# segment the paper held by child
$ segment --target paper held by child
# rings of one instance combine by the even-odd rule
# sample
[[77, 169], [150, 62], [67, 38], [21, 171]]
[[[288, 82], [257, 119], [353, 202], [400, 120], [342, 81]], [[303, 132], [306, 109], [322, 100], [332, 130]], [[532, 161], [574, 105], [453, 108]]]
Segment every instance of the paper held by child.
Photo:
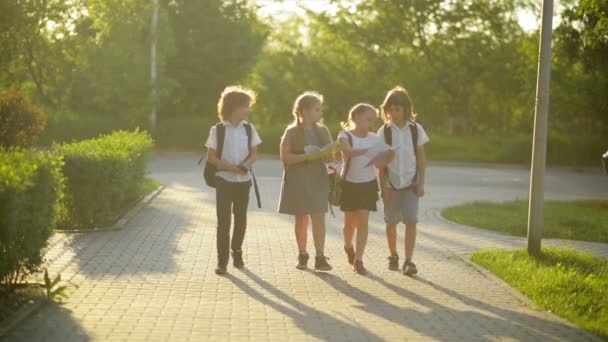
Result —
[[369, 148], [368, 148], [367, 152], [363, 155], [366, 159], [370, 159], [367, 165], [374, 163], [376, 159], [382, 157], [385, 152], [397, 150], [400, 146], [400, 144], [395, 145], [391, 146], [383, 142], [378, 142], [377, 144]]
[[308, 161], [319, 159], [329, 156], [341, 150], [341, 148], [338, 142], [333, 142], [321, 148], [314, 145], [309, 145], [305, 146], [304, 150], [306, 155], [305, 160]]

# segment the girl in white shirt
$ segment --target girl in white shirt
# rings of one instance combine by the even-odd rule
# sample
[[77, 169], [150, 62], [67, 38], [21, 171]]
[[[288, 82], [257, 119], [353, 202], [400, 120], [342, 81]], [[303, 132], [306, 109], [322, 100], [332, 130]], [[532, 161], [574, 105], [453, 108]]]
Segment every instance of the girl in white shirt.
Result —
[[[384, 167], [390, 160], [394, 154], [390, 149], [376, 155], [372, 155], [380, 146], [385, 145], [381, 138], [370, 130], [378, 116], [378, 110], [369, 104], [357, 104], [349, 112], [348, 121], [342, 124], [345, 131], [340, 134], [338, 138], [342, 148], [343, 159], [345, 160], [342, 176], [342, 193], [340, 203], [340, 209], [344, 212], [345, 220], [343, 233], [345, 246], [344, 247], [349, 263], [354, 265], [354, 271], [363, 275], [366, 271], [363, 265], [362, 258], [367, 240], [369, 212], [377, 210], [376, 203], [379, 199], [378, 193], [379, 189], [376, 176], [376, 168]], [[355, 230], [357, 231], [356, 246], [354, 249], [352, 242]]]

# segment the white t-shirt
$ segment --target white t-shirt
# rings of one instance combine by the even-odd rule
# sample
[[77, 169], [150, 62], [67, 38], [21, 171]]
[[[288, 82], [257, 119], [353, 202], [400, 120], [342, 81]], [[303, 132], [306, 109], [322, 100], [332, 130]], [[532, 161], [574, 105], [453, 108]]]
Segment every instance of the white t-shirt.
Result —
[[[414, 151], [412, 144], [412, 137], [410, 127], [414, 123], [409, 122], [401, 128], [391, 122], [388, 126], [392, 131], [392, 145], [397, 147], [395, 157], [388, 165], [389, 173], [389, 180], [394, 187], [398, 189], [404, 188], [412, 185], [414, 177], [416, 173], [416, 161]], [[421, 146], [428, 142], [429, 139], [421, 124], [416, 123], [418, 134], [417, 145]], [[384, 142], [384, 125], [378, 130], [378, 135]]]
[[[238, 165], [245, 161], [249, 153], [249, 148], [247, 145], [247, 135], [245, 127], [246, 122], [242, 121], [236, 126], [227, 121], [224, 121], [225, 130], [224, 143], [221, 159], [234, 165]], [[248, 182], [251, 178], [250, 172], [245, 175], [240, 175], [232, 172], [224, 171], [218, 171], [217, 175], [225, 180], [229, 182]], [[205, 146], [212, 149], [217, 150], [217, 140], [216, 125], [211, 127], [209, 136]], [[254, 126], [250, 124], [252, 128], [251, 148], [257, 146], [262, 142], [260, 137]]]
[[[354, 183], [362, 183], [369, 182], [376, 179], [376, 172], [374, 164], [367, 165], [371, 160], [364, 155], [360, 155], [350, 159], [350, 167], [346, 176], [346, 181]], [[365, 138], [361, 138], [350, 132], [352, 139], [352, 149], [368, 149], [378, 144], [383, 143], [379, 136], [374, 133], [369, 132]], [[346, 139], [348, 142], [348, 136], [346, 132], [341, 132], [338, 138], [339, 140]], [[346, 166], [347, 160], [344, 165]]]

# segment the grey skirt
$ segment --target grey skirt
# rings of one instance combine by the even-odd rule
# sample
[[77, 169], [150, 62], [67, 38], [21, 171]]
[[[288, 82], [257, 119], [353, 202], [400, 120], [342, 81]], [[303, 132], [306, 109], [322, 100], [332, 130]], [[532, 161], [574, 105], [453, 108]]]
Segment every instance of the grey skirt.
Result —
[[329, 177], [324, 163], [320, 160], [308, 162], [286, 166], [284, 172], [279, 204], [279, 212], [292, 215], [304, 215], [316, 213], [326, 213], [328, 209], [329, 183]]

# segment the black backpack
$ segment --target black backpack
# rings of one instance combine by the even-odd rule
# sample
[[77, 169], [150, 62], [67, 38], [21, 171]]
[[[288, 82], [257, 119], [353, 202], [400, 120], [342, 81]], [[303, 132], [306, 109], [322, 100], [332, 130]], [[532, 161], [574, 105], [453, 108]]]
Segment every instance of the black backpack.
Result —
[[[418, 133], [417, 124], [412, 121], [413, 125], [409, 125], [412, 139], [412, 145], [414, 150], [414, 154], [416, 163], [416, 170], [412, 185], [412, 186], [408, 187], [404, 189], [396, 189], [389, 179], [389, 174], [388, 165], [384, 169], [386, 177], [389, 184], [394, 191], [407, 190], [412, 188], [416, 186], [417, 182], [418, 174], [418, 158], [417, 149]], [[392, 147], [392, 130], [388, 124], [383, 124], [384, 139], [386, 144]]]
[[[204, 167], [204, 176], [205, 182], [209, 187], [216, 188], [216, 175], [218, 171], [217, 167], [211, 163], [207, 160]], [[223, 123], [219, 123], [215, 125], [216, 131], [217, 145], [216, 154], [217, 158], [221, 159], [223, 151], [225, 136], [225, 127]], [[248, 159], [251, 153], [252, 129], [250, 124], [246, 123], [244, 126], [246, 131], [247, 137], [247, 142], [250, 154], [245, 158]], [[254, 186], [258, 207], [261, 208], [261, 203], [257, 181], [252, 167], [251, 172]], [[204, 156], [199, 160], [199, 165], [204, 158]]]

